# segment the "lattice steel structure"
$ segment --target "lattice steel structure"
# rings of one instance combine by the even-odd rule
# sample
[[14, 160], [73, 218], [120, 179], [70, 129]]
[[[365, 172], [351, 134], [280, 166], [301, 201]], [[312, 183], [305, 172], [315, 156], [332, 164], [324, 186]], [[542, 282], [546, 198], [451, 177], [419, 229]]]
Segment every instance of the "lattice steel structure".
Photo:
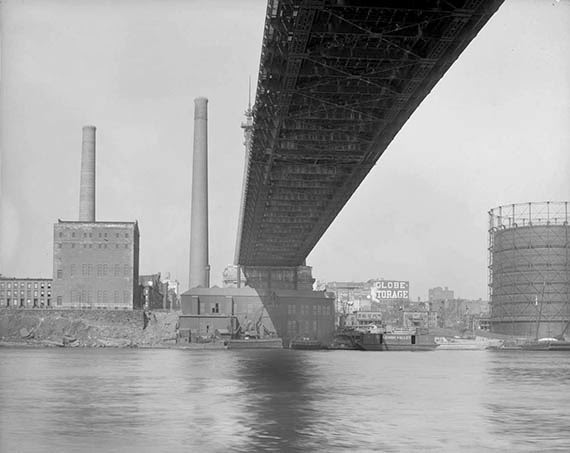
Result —
[[545, 337], [552, 337], [568, 334], [568, 323], [570, 319], [570, 289], [568, 202], [542, 202], [507, 205], [492, 209], [489, 213], [489, 290], [491, 305], [491, 328], [494, 332], [538, 338]]
[[238, 264], [260, 266], [296, 266], [301, 264], [411, 114], [497, 9], [503, 0], [269, 0], [267, 10], [254, 112], [252, 145], [247, 159], [240, 235], [237, 246]]

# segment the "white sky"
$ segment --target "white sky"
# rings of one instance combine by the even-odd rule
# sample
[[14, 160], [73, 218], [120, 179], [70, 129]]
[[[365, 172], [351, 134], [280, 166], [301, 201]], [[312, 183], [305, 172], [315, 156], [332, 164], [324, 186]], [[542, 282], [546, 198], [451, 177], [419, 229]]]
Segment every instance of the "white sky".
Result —
[[[84, 124], [97, 125], [97, 220], [140, 221], [141, 274], [170, 272], [186, 290], [188, 275], [191, 158], [193, 133], [193, 98], [209, 97], [210, 260], [213, 284], [221, 284], [222, 269], [233, 260], [244, 156], [241, 123], [247, 103], [248, 76], [257, 77], [266, 1], [123, 0], [3, 0], [0, 6], [1, 45], [0, 138], [1, 151], [0, 273], [16, 277], [51, 276], [53, 222], [78, 219], [81, 129]], [[379, 277], [410, 281], [411, 297], [425, 299], [429, 287], [448, 286], [463, 298], [487, 298], [487, 211], [498, 205], [530, 201], [558, 201], [570, 199], [570, 0], [507, 0], [410, 119], [307, 259], [318, 280], [365, 280]]]

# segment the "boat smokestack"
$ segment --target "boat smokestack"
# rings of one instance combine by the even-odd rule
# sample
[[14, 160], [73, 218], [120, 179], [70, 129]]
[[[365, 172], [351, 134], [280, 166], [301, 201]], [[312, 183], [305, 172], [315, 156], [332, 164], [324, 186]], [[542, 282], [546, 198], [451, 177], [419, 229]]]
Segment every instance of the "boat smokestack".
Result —
[[79, 221], [88, 222], [95, 222], [95, 179], [96, 171], [95, 167], [96, 157], [96, 128], [93, 126], [84, 126], [82, 130], [82, 152], [81, 163], [80, 186]]
[[207, 146], [207, 98], [200, 97], [195, 99], [193, 165], [192, 178], [191, 213], [190, 254], [189, 283], [189, 288], [202, 287], [209, 287], [210, 281], [210, 269], [208, 255], [208, 185]]

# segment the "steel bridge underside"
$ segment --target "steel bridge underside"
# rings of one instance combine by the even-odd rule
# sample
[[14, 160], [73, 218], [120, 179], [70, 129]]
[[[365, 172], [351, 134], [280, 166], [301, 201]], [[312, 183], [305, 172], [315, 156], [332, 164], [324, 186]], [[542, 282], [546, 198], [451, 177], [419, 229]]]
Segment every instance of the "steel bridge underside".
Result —
[[498, 8], [503, 0], [306, 0], [269, 0], [267, 10], [254, 112], [253, 135], [247, 159], [236, 257], [238, 264], [249, 266], [297, 266], [303, 263], [320, 238], [412, 113]]

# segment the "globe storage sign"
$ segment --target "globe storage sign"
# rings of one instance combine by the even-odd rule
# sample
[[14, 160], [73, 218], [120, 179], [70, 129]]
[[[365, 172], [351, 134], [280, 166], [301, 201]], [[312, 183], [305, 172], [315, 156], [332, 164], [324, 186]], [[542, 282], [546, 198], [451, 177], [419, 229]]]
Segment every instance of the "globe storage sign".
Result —
[[384, 280], [375, 282], [371, 290], [372, 299], [378, 301], [400, 300], [402, 299], [409, 300], [409, 281]]

